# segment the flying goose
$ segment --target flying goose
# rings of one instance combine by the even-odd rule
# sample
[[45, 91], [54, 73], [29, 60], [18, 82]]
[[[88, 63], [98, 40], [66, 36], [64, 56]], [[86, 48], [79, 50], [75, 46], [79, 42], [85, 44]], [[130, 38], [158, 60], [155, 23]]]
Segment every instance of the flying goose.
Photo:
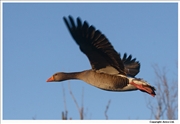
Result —
[[126, 91], [139, 90], [147, 93], [151, 95], [151, 96], [155, 96], [155, 88], [142, 79], [134, 77], [139, 73], [140, 68], [140, 64], [136, 59], [135, 57], [133, 60], [131, 55], [127, 56], [126, 52], [121, 60], [121, 58], [119, 52], [118, 54], [107, 38], [98, 30], [97, 31], [93, 25], [89, 26], [87, 22], [85, 21], [82, 23], [80, 18], [78, 16], [77, 20], [77, 24], [76, 24], [71, 16], [67, 17], [69, 18], [63, 17], [64, 21], [70, 33], [75, 41], [79, 46], [80, 50], [87, 56], [90, 62], [92, 69], [87, 70], [79, 72], [73, 72], [69, 73], [61, 72], [56, 73], [47, 80], [47, 82], [58, 82], [71, 79], [78, 79], [83, 81], [98, 88], [109, 91]]

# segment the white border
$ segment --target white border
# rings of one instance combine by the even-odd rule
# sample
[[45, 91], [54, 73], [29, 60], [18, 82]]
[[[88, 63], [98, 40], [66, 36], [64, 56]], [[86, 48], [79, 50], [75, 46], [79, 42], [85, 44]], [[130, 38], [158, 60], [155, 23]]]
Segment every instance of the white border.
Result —
[[3, 80], [3, 73], [2, 75], [3, 71], [3, 65], [2, 67], [3, 63], [3, 46], [2, 48], [3, 44], [3, 41], [2, 43], [3, 39], [3, 34], [2, 36], [3, 32], [2, 34], [3, 29], [2, 31], [3, 27], [2, 23], [3, 24], [2, 20], [3, 22], [2, 17], [3, 11], [2, 13], [3, 7], [1, 1], [0, 3], [0, 10], [1, 8], [0, 13], [0, 25], [1, 29], [0, 30], [0, 90], [1, 88], [0, 97], [0, 108], [1, 106], [0, 110], [1, 108], [0, 115], [0, 123], [2, 123], [3, 112], [2, 108], [3, 110], [3, 104], [2, 106], [3, 102], [2, 103], [3, 98], [2, 95], [3, 97], [2, 93], [3, 95], [3, 90], [2, 86], [3, 88], [3, 82], [2, 84]]
[[[173, 124], [179, 124], [178, 122], [180, 121], [176, 120], [169, 120], [171, 121], [167, 120], [28, 120], [26, 121], [22, 120], [24, 121], [16, 120], [17, 121], [13, 120], [8, 120], [4, 121], [3, 119], [2, 124], [33, 124], [31, 123], [36, 124], [63, 124], [61, 123], [70, 124], [74, 123], [81, 124], [107, 124], [111, 123], [112, 124], [127, 124], [125, 123], [134, 124], [145, 124], [149, 123], [149, 124], [153, 123], [151, 124], [157, 123], [159, 124], [167, 122], [173, 122]], [[169, 123], [167, 124], [172, 124], [170, 123]]]
[[[142, 124], [149, 123], [153, 123], [150, 121], [156, 121], [156, 123], [163, 123], [164, 120], [90, 120], [92, 121], [86, 120], [64, 120], [66, 121], [62, 120], [3, 120], [3, 96], [2, 98], [3, 90], [3, 60], [3, 38], [3, 24], [3, 3], [178, 3], [178, 21], [179, 22], [180, 11], [179, 10], [180, 5], [179, 4], [180, 3], [179, 0], [167, 1], [160, 0], [158, 1], [154, 0], [148, 1], [143, 1], [139, 0], [137, 1], [133, 0], [129, 1], [130, 0], [124, 1], [115, 0], [111, 1], [97, 1], [93, 0], [87, 1], [68, 1], [70, 0], [64, 1], [58, 1], [54, 0], [50, 1], [38, 1], [34, 0], [20, 1], [7, 0], [3, 0], [1, 1], [0, 2], [0, 6], [1, 10], [0, 15], [0, 23], [1, 27], [0, 34], [0, 41], [1, 39], [0, 46], [1, 50], [0, 55], [1, 55], [0, 68], [1, 69], [0, 72], [1, 76], [0, 81], [1, 81], [0, 86], [1, 91], [0, 94], [1, 98], [0, 105], [1, 109], [0, 114], [0, 123], [3, 124], [27, 124], [31, 123], [35, 124], [44, 123], [54, 124], [65, 123], [76, 123], [80, 124], [89, 123], [102, 123], [104, 124], [109, 123], [113, 123], [117, 124], [122, 123], [139, 123], [137, 124], [142, 123]], [[178, 120], [174, 120], [173, 119], [174, 123], [179, 123], [179, 117], [180, 119], [179, 112], [178, 113]], [[179, 24], [178, 22], [178, 35], [179, 36], [180, 36], [179, 27], [180, 27]], [[178, 60], [178, 67], [180, 66], [180, 62]], [[178, 49], [179, 47], [179, 37], [178, 38]], [[178, 58], [180, 57], [179, 54], [179, 48], [178, 51]], [[179, 77], [180, 75], [178, 69], [178, 77]], [[178, 84], [178, 88], [180, 89], [180, 87]], [[179, 95], [179, 90], [178, 92], [178, 97]], [[178, 79], [178, 83], [179, 82], [179, 78]], [[179, 104], [179, 100], [178, 98], [178, 102]], [[179, 111], [179, 107], [178, 105], [178, 109]]]
[[48, 1], [44, 0], [45, 1], [37, 0], [28, 0], [22, 1], [18, 0], [20, 1], [7, 0], [3, 0], [0, 2], [5, 3], [179, 3], [179, 0], [166, 1], [160, 0], [156, 1], [158, 0], [145, 0], [147, 1], [139, 0], [135, 1], [137, 0], [125, 0], [127, 1], [123, 0], [122, 1], [120, 0], [115, 0], [109, 1], [103, 0], [105, 1], [101, 0], [103, 1], [100, 0], [96, 1], [97, 0], [87, 0], [83, 1], [79, 0], [73, 0], [75, 1], [71, 0], [61, 0], [63, 1], [59, 0], [51, 0], [53, 1], [46, 0]]

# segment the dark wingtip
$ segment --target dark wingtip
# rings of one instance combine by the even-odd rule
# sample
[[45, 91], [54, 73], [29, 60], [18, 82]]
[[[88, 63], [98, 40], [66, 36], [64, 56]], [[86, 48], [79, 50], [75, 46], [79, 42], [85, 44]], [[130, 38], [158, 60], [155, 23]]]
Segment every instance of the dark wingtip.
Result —
[[139, 73], [140, 69], [140, 65], [139, 61], [136, 61], [136, 58], [132, 58], [132, 55], [127, 56], [127, 53], [124, 53], [124, 57], [123, 55], [122, 60], [124, 65], [124, 69], [127, 75], [131, 77], [134, 77]]

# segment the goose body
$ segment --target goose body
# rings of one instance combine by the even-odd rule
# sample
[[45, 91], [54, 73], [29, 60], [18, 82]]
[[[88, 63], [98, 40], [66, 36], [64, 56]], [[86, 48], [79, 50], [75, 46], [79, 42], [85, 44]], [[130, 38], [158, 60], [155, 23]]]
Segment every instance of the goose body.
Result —
[[73, 72], [69, 73], [61, 72], [56, 73], [47, 80], [47, 82], [63, 81], [65, 80], [74, 79], [78, 79], [83, 81], [91, 85], [104, 90], [113, 91], [126, 91], [139, 90], [147, 93], [153, 96], [155, 96], [155, 88], [142, 79], [136, 78], [135, 77], [139, 72], [140, 67], [140, 63], [134, 58], [133, 60], [131, 55], [127, 56], [125, 53], [121, 60], [120, 54], [116, 52], [111, 44], [108, 40], [100, 31], [95, 29], [93, 26], [89, 26], [87, 22], [85, 20], [83, 24], [82, 23], [80, 19], [81, 18], [77, 18], [77, 26], [72, 18], [73, 17], [69, 16], [69, 21], [68, 19], [64, 17], [64, 20], [66, 25], [69, 30], [69, 31], [73, 38], [79, 46], [81, 51], [87, 56], [90, 62], [92, 69], [88, 70], [85, 70], [81, 72]]

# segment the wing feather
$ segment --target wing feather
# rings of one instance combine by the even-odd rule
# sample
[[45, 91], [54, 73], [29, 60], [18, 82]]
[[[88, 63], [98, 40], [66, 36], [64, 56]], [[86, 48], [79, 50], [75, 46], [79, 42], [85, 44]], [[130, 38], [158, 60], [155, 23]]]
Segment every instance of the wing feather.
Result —
[[137, 60], [136, 62], [136, 58], [132, 59], [132, 55], [129, 55], [128, 58], [126, 53], [125, 53], [122, 59], [122, 60], [124, 64], [125, 69], [124, 69], [127, 75], [133, 77], [139, 73], [140, 69], [140, 64]]
[[[65, 18], [63, 18], [68, 29], [73, 38], [79, 46], [81, 51], [87, 56], [91, 64], [92, 68], [92, 69], [96, 70], [105, 69], [106, 67], [111, 68], [113, 69], [111, 70], [117, 70], [118, 73], [126, 75], [125, 74], [124, 67], [123, 63], [120, 58], [120, 54], [117, 53], [111, 44], [105, 36], [98, 30], [96, 30], [94, 26], [89, 26], [87, 22], [85, 20], [83, 24], [82, 23], [80, 19], [81, 18], [77, 18], [77, 25], [75, 25], [75, 23], [72, 17], [70, 15], [68, 19], [64, 17]], [[69, 18], [69, 22], [68, 20]]]

